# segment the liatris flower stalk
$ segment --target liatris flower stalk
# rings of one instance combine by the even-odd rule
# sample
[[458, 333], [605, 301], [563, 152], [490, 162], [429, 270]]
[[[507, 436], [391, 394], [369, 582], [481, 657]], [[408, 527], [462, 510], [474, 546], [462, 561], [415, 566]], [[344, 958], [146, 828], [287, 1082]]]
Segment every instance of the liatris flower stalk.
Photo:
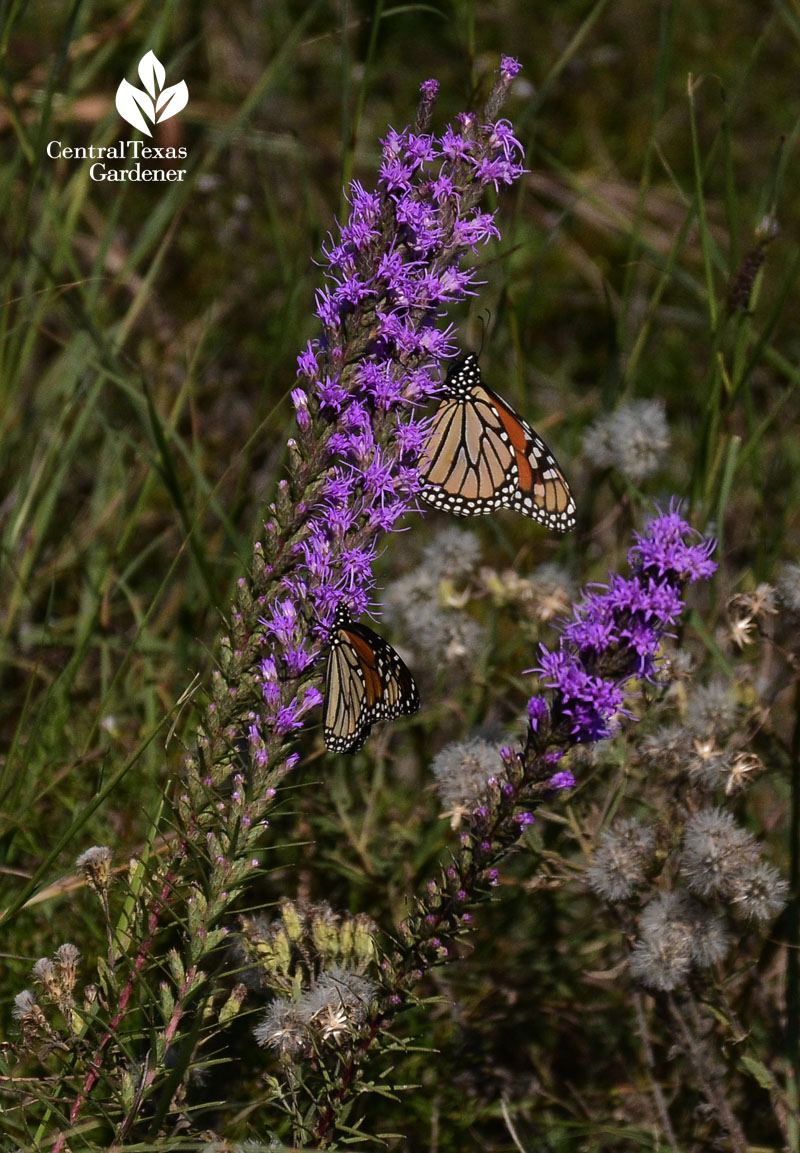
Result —
[[434, 81], [424, 83], [416, 127], [387, 133], [377, 189], [371, 193], [356, 181], [349, 189], [350, 217], [324, 249], [327, 285], [317, 294], [317, 312], [323, 331], [299, 357], [299, 382], [292, 395], [297, 415], [297, 435], [290, 443], [290, 473], [271, 508], [264, 541], [256, 547], [252, 581], [240, 583], [240, 598], [201, 745], [201, 756], [215, 783], [227, 776], [244, 733], [261, 779], [267, 766], [286, 766], [287, 745], [318, 700], [316, 661], [339, 601], [343, 599], [356, 617], [369, 607], [378, 539], [413, 507], [421, 485], [415, 465], [424, 443], [426, 422], [419, 408], [439, 391], [440, 363], [455, 352], [451, 329], [442, 323], [447, 306], [472, 292], [476, 272], [461, 263], [498, 233], [493, 214], [477, 207], [487, 187], [511, 183], [521, 174], [520, 149], [507, 122], [495, 118], [519, 65], [505, 56], [482, 119], [467, 113], [438, 137], [429, 131], [437, 87]]
[[[441, 361], [456, 353], [445, 309], [474, 291], [475, 273], [468, 258], [498, 234], [493, 213], [478, 208], [487, 187], [511, 184], [523, 171], [520, 148], [507, 122], [496, 118], [520, 65], [504, 56], [482, 117], [467, 112], [438, 136], [430, 132], [437, 82], [425, 82], [415, 126], [386, 134], [377, 188], [371, 193], [356, 181], [349, 187], [350, 216], [325, 248], [326, 284], [316, 299], [321, 332], [302, 352], [293, 400], [297, 419], [286, 479], [282, 479], [249, 575], [242, 578], [195, 752], [187, 758], [176, 806], [177, 847], [172, 860], [143, 897], [139, 916], [144, 927], [127, 979], [108, 993], [116, 1009], [94, 1039], [69, 1115], [75, 1125], [120, 1034], [137, 984], [155, 953], [162, 924], [178, 916], [187, 931], [170, 967], [174, 978], [163, 999], [164, 1014], [148, 1027], [159, 1053], [177, 1046], [186, 1029], [184, 1014], [204, 983], [203, 962], [224, 939], [223, 918], [259, 860], [255, 854], [278, 783], [298, 762], [291, 745], [320, 699], [320, 656], [337, 603], [343, 599], [356, 616], [369, 606], [378, 541], [414, 504], [421, 484], [415, 466], [426, 436], [421, 406], [437, 393]], [[161, 1067], [155, 1062], [145, 1072], [119, 1129], [126, 1134], [154, 1091]], [[59, 1153], [68, 1141], [63, 1131], [52, 1148]]]
[[531, 728], [525, 755], [526, 763], [541, 757], [556, 759], [571, 745], [610, 737], [619, 718], [625, 714], [625, 700], [631, 678], [650, 679], [654, 673], [661, 638], [678, 622], [684, 606], [682, 591], [685, 584], [710, 577], [717, 565], [711, 559], [714, 541], [697, 542], [692, 531], [674, 507], [654, 521], [628, 553], [631, 576], [612, 575], [607, 587], [587, 592], [574, 609], [574, 619], [563, 629], [560, 647], [553, 652], [542, 645], [538, 670], [545, 686], [555, 691], [550, 705], [540, 696], [532, 698], [528, 706]]
[[[470, 927], [470, 906], [497, 883], [499, 863], [534, 819], [532, 811], [542, 799], [576, 783], [570, 770], [553, 771], [572, 747], [609, 738], [624, 716], [631, 715], [626, 705], [641, 683], [656, 673], [660, 643], [678, 622], [685, 606], [684, 589], [696, 580], [709, 578], [716, 567], [710, 556], [716, 544], [695, 533], [674, 508], [656, 517], [628, 552], [630, 576], [612, 574], [607, 585], [590, 588], [574, 606], [572, 620], [562, 625], [560, 645], [554, 651], [542, 646], [537, 669], [545, 691], [528, 701], [529, 732], [519, 753], [504, 747], [497, 773], [487, 780], [483, 796], [474, 804], [457, 850], [399, 930], [397, 943], [383, 965], [384, 989], [340, 1078], [339, 1091], [342, 1101], [356, 1068], [380, 1031], [386, 1028], [426, 970], [448, 959], [454, 941]], [[337, 1094], [318, 1120], [315, 1135], [321, 1141], [336, 1122]], [[472, 764], [466, 766], [465, 788], [474, 796]]]

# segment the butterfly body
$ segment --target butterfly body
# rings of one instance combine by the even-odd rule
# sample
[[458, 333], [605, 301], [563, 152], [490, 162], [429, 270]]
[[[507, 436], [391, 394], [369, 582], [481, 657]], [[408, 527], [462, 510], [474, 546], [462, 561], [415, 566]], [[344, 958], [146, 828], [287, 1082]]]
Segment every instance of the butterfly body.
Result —
[[433, 418], [430, 434], [418, 465], [425, 484], [420, 496], [432, 506], [460, 516], [486, 515], [502, 507], [512, 508], [559, 532], [575, 526], [575, 504], [565, 478], [554, 457], [537, 433], [497, 394], [484, 383], [475, 355], [470, 354], [451, 368], [445, 381], [446, 394]]
[[324, 737], [327, 749], [337, 753], [357, 752], [364, 744], [374, 723], [412, 714], [418, 710], [420, 703], [417, 687], [409, 670], [392, 646], [370, 628], [353, 620], [345, 606], [339, 603], [329, 637], [329, 649], [325, 686]]

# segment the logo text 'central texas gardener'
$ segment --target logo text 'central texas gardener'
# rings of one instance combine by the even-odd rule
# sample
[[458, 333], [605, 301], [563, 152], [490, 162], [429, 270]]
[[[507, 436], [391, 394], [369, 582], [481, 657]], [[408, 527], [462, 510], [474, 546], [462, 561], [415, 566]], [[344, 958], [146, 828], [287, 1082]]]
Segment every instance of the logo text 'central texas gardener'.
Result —
[[[71, 146], [59, 140], [51, 140], [46, 148], [48, 157], [70, 160], [92, 160], [88, 175], [94, 181], [122, 182], [183, 182], [187, 169], [162, 166], [153, 168], [143, 166], [142, 161], [155, 160], [166, 161], [185, 160], [188, 154], [186, 147], [146, 145], [141, 139], [119, 140], [109, 145]], [[138, 73], [144, 89], [139, 89], [123, 78], [116, 92], [115, 102], [118, 113], [137, 130], [152, 138], [154, 126], [176, 115], [184, 109], [188, 101], [188, 89], [185, 81], [165, 87], [166, 70], [151, 49], [139, 62]], [[126, 167], [116, 167], [107, 162], [128, 159], [136, 162]]]

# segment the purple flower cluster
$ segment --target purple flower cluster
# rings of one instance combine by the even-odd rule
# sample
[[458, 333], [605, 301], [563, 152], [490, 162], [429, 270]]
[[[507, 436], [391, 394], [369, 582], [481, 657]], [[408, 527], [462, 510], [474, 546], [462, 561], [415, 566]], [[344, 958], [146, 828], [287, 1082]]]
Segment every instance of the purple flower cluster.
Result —
[[[426, 422], [416, 410], [439, 390], [439, 362], [455, 354], [450, 326], [439, 327], [446, 305], [465, 298], [475, 281], [475, 268], [461, 268], [462, 258], [498, 234], [493, 213], [479, 211], [478, 203], [487, 185], [510, 184], [524, 171], [519, 159], [521, 150], [506, 121], [481, 124], [474, 115], [464, 114], [439, 137], [422, 129], [389, 130], [384, 142], [378, 189], [370, 193], [357, 181], [350, 186], [348, 220], [324, 249], [328, 284], [317, 294], [317, 314], [322, 323], [322, 336], [308, 346], [297, 362], [306, 387], [293, 393], [298, 414], [311, 406], [332, 428], [326, 444], [332, 461], [303, 541], [298, 547], [301, 560], [293, 591], [303, 597], [313, 588], [318, 615], [328, 619], [344, 593], [356, 613], [366, 609], [376, 531], [390, 531], [411, 506], [420, 482], [414, 464], [425, 442]], [[423, 84], [419, 124], [429, 122], [438, 84], [431, 80]], [[348, 549], [347, 537], [356, 526], [368, 528], [370, 539]], [[507, 85], [519, 66], [505, 57], [500, 74]]]
[[617, 718], [628, 714], [625, 704], [630, 679], [650, 679], [655, 671], [660, 641], [678, 621], [684, 607], [683, 589], [686, 584], [711, 575], [717, 566], [710, 558], [716, 542], [702, 538], [684, 521], [675, 507], [655, 518], [629, 551], [630, 577], [611, 574], [608, 585], [587, 591], [574, 609], [574, 618], [563, 627], [559, 647], [553, 650], [541, 645], [538, 672], [545, 687], [555, 691], [550, 706], [541, 695], [529, 700], [528, 713], [534, 742], [548, 732], [551, 744], [592, 742], [612, 735]]
[[[299, 431], [289, 447], [296, 468], [291, 492], [285, 481], [267, 528], [264, 553], [268, 573], [280, 577], [262, 606], [261, 624], [265, 629], [264, 720], [271, 727], [281, 708], [281, 729], [292, 729], [311, 701], [287, 698], [284, 681], [299, 677], [316, 657], [341, 599], [356, 617], [369, 608], [379, 533], [392, 530], [414, 503], [421, 484], [415, 464], [425, 443], [427, 420], [419, 410], [440, 389], [440, 361], [455, 355], [452, 328], [442, 322], [448, 306], [472, 292], [477, 272], [461, 262], [498, 234], [493, 214], [478, 206], [487, 186], [509, 185], [522, 174], [521, 149], [507, 122], [495, 116], [520, 65], [504, 56], [483, 118], [464, 113], [438, 137], [429, 130], [438, 83], [425, 81], [415, 127], [387, 131], [376, 191], [368, 191], [356, 180], [349, 188], [350, 216], [323, 248], [327, 283], [317, 294], [317, 314], [323, 330], [298, 358], [298, 385], [292, 393]], [[316, 621], [316, 639], [306, 625], [309, 617]]]

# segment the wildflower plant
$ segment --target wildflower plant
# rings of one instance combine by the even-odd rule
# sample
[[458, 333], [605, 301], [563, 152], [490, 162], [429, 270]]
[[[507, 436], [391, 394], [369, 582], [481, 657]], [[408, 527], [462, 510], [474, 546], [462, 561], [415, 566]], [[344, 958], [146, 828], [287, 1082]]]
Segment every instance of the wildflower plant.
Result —
[[[485, 197], [523, 175], [522, 150], [500, 110], [520, 65], [504, 56], [482, 114], [464, 113], [438, 134], [433, 128], [437, 83], [424, 82], [415, 125], [386, 132], [375, 190], [355, 180], [347, 190], [348, 216], [322, 246], [324, 283], [316, 295], [317, 334], [299, 355], [288, 466], [237, 592], [193, 746], [186, 752], [163, 843], [116, 867], [109, 847], [90, 847], [75, 863], [103, 918], [106, 955], [94, 962], [67, 941], [37, 960], [13, 1004], [19, 1044], [3, 1072], [18, 1102], [12, 1112], [31, 1147], [62, 1151], [203, 1141], [203, 1148], [317, 1148], [366, 1140], [361, 1103], [396, 1092], [374, 1059], [392, 1061], [413, 1045], [399, 1036], [398, 1017], [428, 996], [427, 977], [454, 958], [480, 907], [497, 892], [509, 856], [530, 842], [545, 806], [570, 797], [589, 751], [625, 739], [651, 699], [668, 692], [665, 653], [681, 627], [689, 587], [715, 573], [715, 542], [693, 529], [676, 501], [652, 518], [628, 551], [628, 569], [573, 595], [565, 570], [551, 564], [529, 578], [478, 566], [479, 538], [451, 528], [423, 551], [423, 564], [386, 596], [390, 607], [417, 653], [433, 638], [449, 669], [467, 667], [486, 639], [480, 624], [458, 614], [467, 602], [482, 597], [555, 630], [529, 657], [532, 684], [518, 738], [498, 742], [467, 734], [429, 758], [448, 846], [425, 884], [402, 895], [406, 915], [380, 923], [363, 913], [334, 910], [326, 900], [288, 892], [274, 909], [254, 908], [261, 882], [285, 845], [278, 827], [288, 804], [306, 804], [300, 756], [320, 752], [318, 710], [329, 631], [340, 604], [356, 617], [373, 609], [376, 597], [375, 560], [406, 516], [418, 510], [420, 459], [430, 423], [424, 406], [438, 396], [447, 361], [459, 351], [447, 310], [477, 292], [476, 257], [500, 232]], [[757, 758], [736, 741], [741, 712], [722, 686], [712, 683], [685, 704], [680, 724], [643, 736], [637, 746], [674, 784], [680, 772], [691, 802], [667, 823], [626, 812], [601, 835], [585, 876], [589, 891], [608, 905], [627, 943], [627, 973], [633, 984], [669, 1001], [676, 1035], [700, 1070], [710, 1054], [692, 987], [727, 957], [735, 925], [762, 926], [780, 912], [787, 888], [752, 836], [722, 807], [760, 767]], [[657, 470], [670, 442], [661, 404], [637, 401], [588, 433], [596, 464], [617, 467], [637, 486]], [[231, 1125], [253, 1124], [244, 1143], [206, 1137], [218, 1117], [206, 1102], [195, 1111], [197, 1085], [246, 1065], [256, 1092]], [[796, 609], [797, 566], [789, 566], [778, 593], [741, 596], [732, 619], [733, 645], [745, 645], [778, 603]], [[292, 843], [274, 875], [276, 884], [303, 889], [293, 866], [302, 848]], [[705, 1098], [743, 1147], [725, 1103], [710, 1083]], [[11, 1075], [33, 1060], [45, 1070], [16, 1089]], [[695, 1017], [677, 1003], [687, 996]]]
[[[474, 292], [476, 272], [468, 261], [498, 233], [494, 212], [480, 207], [487, 189], [510, 185], [523, 173], [520, 145], [498, 114], [520, 65], [504, 56], [482, 115], [464, 113], [438, 136], [431, 129], [438, 84], [424, 83], [415, 127], [387, 130], [376, 190], [354, 181], [349, 190], [350, 215], [323, 247], [326, 285], [316, 295], [320, 332], [300, 354], [293, 400], [298, 428], [289, 443], [289, 475], [280, 483], [247, 577], [242, 577], [194, 751], [187, 755], [175, 805], [175, 849], [162, 866], [133, 861], [130, 876], [135, 934], [111, 925], [109, 859], [105, 850], [89, 850], [78, 863], [101, 902], [109, 940], [109, 961], [98, 974], [99, 993], [80, 1027], [80, 1061], [62, 1072], [60, 1093], [70, 1102], [52, 1142], [53, 1153], [68, 1148], [74, 1129], [109, 1131], [118, 1142], [154, 1111], [156, 1127], [171, 1107], [172, 1086], [186, 1084], [209, 1038], [228, 1026], [242, 998], [209, 985], [209, 970], [227, 942], [231, 907], [260, 867], [260, 852], [279, 785], [300, 759], [293, 745], [320, 702], [320, 659], [338, 603], [358, 616], [370, 607], [379, 542], [415, 505], [421, 482], [415, 467], [425, 439], [424, 404], [438, 393], [442, 361], [456, 353], [454, 330], [446, 322], [446, 309]], [[317, 995], [325, 982], [330, 1001], [338, 987], [344, 1012], [363, 1016], [371, 986], [366, 978], [356, 993], [340, 974], [313, 974]], [[18, 1008], [24, 1036], [58, 1029], [26, 992]], [[151, 1058], [133, 1075], [118, 1054], [138, 1046], [149, 1035]], [[52, 962], [42, 962], [34, 976], [61, 1009]], [[202, 1005], [203, 1036], [197, 1036], [193, 1006]], [[152, 979], [161, 990], [155, 1003], [143, 996]]]

